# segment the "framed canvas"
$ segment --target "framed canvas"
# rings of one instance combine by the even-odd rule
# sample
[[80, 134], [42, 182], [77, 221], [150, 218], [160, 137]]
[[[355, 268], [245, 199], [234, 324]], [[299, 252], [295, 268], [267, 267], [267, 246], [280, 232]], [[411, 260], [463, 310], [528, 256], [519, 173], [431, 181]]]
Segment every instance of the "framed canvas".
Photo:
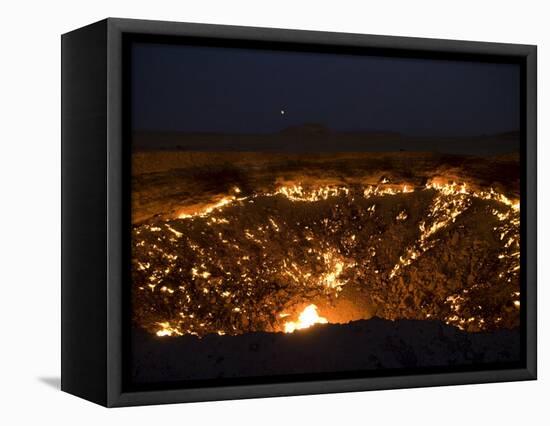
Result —
[[110, 18], [62, 36], [62, 390], [100, 404], [118, 406], [536, 379], [536, 46], [117, 19]]

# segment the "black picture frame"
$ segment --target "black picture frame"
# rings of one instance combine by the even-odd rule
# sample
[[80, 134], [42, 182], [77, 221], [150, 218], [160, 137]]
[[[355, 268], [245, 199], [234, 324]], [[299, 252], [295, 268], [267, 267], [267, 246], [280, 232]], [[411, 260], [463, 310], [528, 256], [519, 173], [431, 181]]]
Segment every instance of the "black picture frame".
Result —
[[[536, 313], [537, 305], [536, 200], [537, 46], [524, 45], [319, 32], [109, 18], [63, 35], [62, 42], [62, 390], [108, 407], [183, 402], [419, 387], [536, 379]], [[518, 62], [521, 66], [522, 80], [521, 154], [522, 162], [521, 187], [521, 311], [523, 360], [517, 368], [499, 369], [376, 377], [350, 377], [325, 380], [274, 382], [203, 387], [138, 390], [130, 388], [124, 379], [127, 369], [125, 353], [127, 310], [124, 297], [129, 271], [129, 178], [128, 109], [125, 105], [128, 81], [124, 74], [125, 44], [131, 37], [191, 38], [220, 43], [239, 43], [246, 46], [265, 45], [347, 52], [352, 51], [392, 55]]]

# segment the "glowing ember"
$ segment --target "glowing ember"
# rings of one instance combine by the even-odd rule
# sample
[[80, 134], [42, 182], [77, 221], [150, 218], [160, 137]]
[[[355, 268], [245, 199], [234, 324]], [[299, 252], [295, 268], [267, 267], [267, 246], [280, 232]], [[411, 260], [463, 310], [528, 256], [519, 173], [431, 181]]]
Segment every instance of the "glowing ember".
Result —
[[177, 328], [173, 328], [170, 324], [169, 322], [160, 322], [156, 324], [161, 327], [160, 328], [156, 333], [156, 335], [160, 337], [176, 335], [182, 335], [182, 334]]
[[326, 186], [308, 190], [299, 185], [294, 185], [290, 186], [281, 186], [274, 194], [281, 194], [293, 201], [304, 201], [313, 202], [323, 200], [343, 194], [347, 195], [349, 191], [348, 187], [336, 186]]
[[223, 207], [235, 201], [236, 197], [232, 196], [226, 196], [215, 202], [207, 205], [195, 211], [189, 212], [187, 211], [183, 211], [178, 214], [178, 219], [185, 219], [194, 217], [198, 216], [203, 217], [207, 216], [214, 211]]
[[328, 323], [327, 319], [318, 315], [317, 308], [315, 304], [309, 304], [300, 314], [297, 322], [285, 322], [284, 329], [285, 333], [291, 333], [296, 330], [308, 328], [315, 324], [323, 324]]

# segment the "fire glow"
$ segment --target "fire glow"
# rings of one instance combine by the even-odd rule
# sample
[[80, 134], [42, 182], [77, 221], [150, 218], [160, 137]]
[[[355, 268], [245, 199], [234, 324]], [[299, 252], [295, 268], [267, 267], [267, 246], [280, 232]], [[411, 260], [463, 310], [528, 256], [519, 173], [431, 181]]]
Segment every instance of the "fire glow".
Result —
[[[297, 330], [308, 328], [316, 324], [325, 324], [329, 322], [326, 318], [319, 316], [316, 305], [310, 303], [300, 314], [296, 322], [291, 321], [284, 324], [284, 329], [285, 333], [292, 333]], [[284, 313], [281, 317], [285, 317]]]
[[[495, 222], [492, 232], [501, 246], [492, 266], [500, 272], [492, 280], [510, 288], [511, 315], [519, 309], [519, 203], [493, 189], [481, 190], [462, 184], [433, 181], [421, 187], [407, 184], [392, 184], [387, 180], [381, 184], [356, 188], [339, 185], [330, 185], [311, 188], [299, 184], [283, 185], [271, 192], [243, 195], [239, 187], [232, 190], [235, 195], [219, 197], [211, 203], [180, 211], [175, 219], [136, 226], [133, 231], [134, 268], [132, 276], [138, 290], [133, 302], [137, 305], [135, 319], [139, 325], [161, 337], [191, 334], [199, 337], [209, 333], [238, 334], [250, 331], [280, 331], [289, 332], [329, 321], [318, 314], [316, 305], [310, 303], [314, 297], [323, 297], [330, 301], [341, 296], [347, 286], [372, 286], [367, 295], [383, 303], [382, 316], [391, 319], [401, 318], [400, 309], [390, 308], [394, 302], [385, 300], [383, 293], [402, 280], [406, 271], [439, 243], [443, 232], [456, 226], [457, 220], [471, 209], [483, 209]], [[439, 319], [459, 328], [479, 331], [502, 324], [502, 314], [475, 303], [472, 295], [493, 283], [471, 281], [470, 277], [460, 293], [453, 291], [431, 306], [420, 300], [419, 317]], [[384, 266], [393, 255], [380, 253], [384, 226], [378, 225], [381, 215], [388, 210], [387, 200], [394, 198], [398, 208], [392, 216], [395, 224], [415, 231], [415, 238], [399, 249], [397, 258], [391, 267]], [[309, 304], [295, 322], [283, 320], [282, 312], [304, 302]], [[418, 220], [407, 203], [416, 196], [427, 200], [427, 206]], [[241, 213], [250, 208], [258, 209], [258, 216]], [[396, 304], [404, 297], [396, 294]]]

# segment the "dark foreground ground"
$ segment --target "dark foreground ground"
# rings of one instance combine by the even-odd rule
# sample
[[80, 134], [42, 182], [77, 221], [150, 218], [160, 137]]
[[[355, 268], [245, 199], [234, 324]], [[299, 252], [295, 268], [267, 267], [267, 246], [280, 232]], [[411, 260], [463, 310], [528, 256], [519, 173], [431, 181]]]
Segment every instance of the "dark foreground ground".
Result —
[[176, 381], [298, 374], [448, 366], [467, 366], [494, 363], [511, 363], [520, 359], [520, 330], [501, 330], [489, 333], [467, 333], [438, 321], [401, 320], [393, 321], [374, 318], [341, 325], [333, 324], [319, 325], [290, 334], [257, 332], [234, 336], [208, 335], [201, 339], [189, 335], [173, 338], [160, 338], [142, 331], [135, 331], [132, 344], [133, 358], [132, 376], [135, 383], [141, 384]]

